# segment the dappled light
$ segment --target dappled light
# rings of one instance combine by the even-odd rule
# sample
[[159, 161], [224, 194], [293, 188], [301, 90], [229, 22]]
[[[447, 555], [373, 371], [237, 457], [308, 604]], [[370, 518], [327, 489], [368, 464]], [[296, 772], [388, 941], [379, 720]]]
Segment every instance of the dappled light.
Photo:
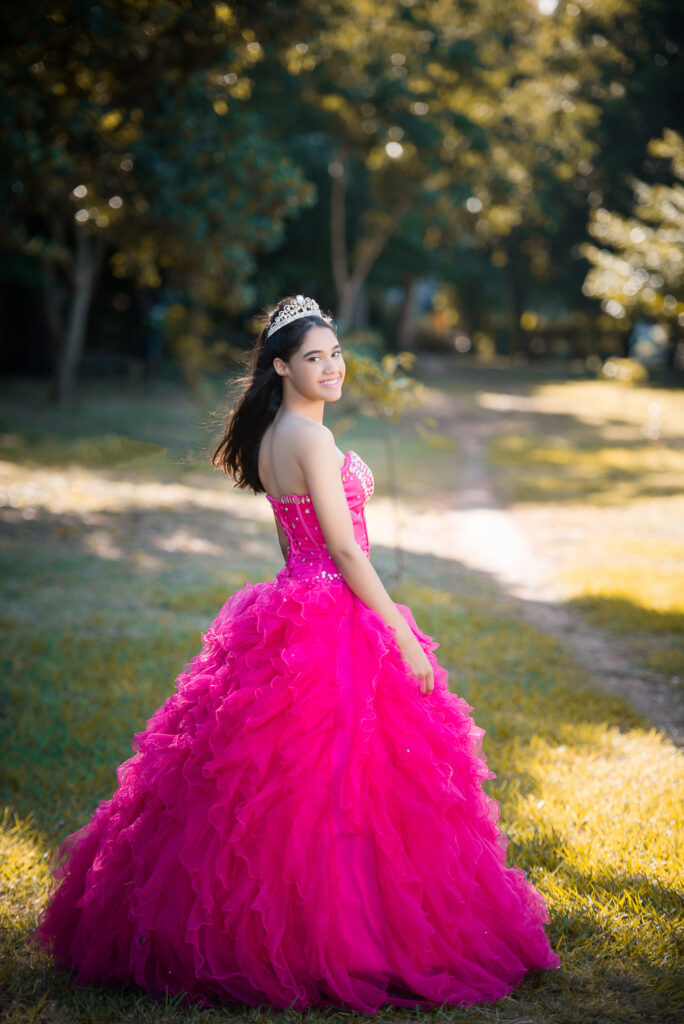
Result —
[[[235, 5], [214, 0], [41, 0], [5, 8], [0, 44], [3, 229], [0, 245], [0, 596], [0, 1015], [10, 1024], [186, 1024], [215, 1019], [240, 1024], [349, 1024], [352, 1004], [332, 1005], [343, 956], [315, 957], [311, 919], [346, 944], [358, 961], [348, 991], [372, 990], [379, 974], [359, 953], [378, 947], [385, 988], [377, 1020], [479, 1024], [681, 1024], [684, 1008], [680, 969], [684, 851], [684, 241], [684, 26], [680, 4], [659, 0], [309, 0]], [[428, 890], [470, 866], [484, 893], [483, 836], [456, 801], [415, 829], [410, 787], [424, 783], [417, 747], [437, 737], [432, 763], [462, 797], [480, 769], [448, 760], [467, 753], [462, 736], [451, 751], [450, 699], [416, 731], [417, 694], [403, 690], [408, 673], [363, 677], [370, 664], [404, 651], [401, 628], [384, 643], [370, 609], [344, 586], [349, 544], [335, 559], [325, 547], [309, 465], [298, 465], [312, 494], [254, 495], [211, 462], [216, 445], [234, 469], [231, 421], [257, 340], [260, 363], [249, 436], [267, 426], [314, 430], [289, 414], [322, 418], [334, 437], [357, 539], [395, 603], [407, 605], [484, 735], [483, 807], [498, 804], [508, 866], [519, 866], [549, 906], [544, 951], [560, 969], [530, 972], [499, 1001], [492, 994], [528, 951], [496, 945], [495, 924], [520, 925], [525, 916], [467, 896], [444, 900], [444, 920], [464, 965], [461, 989], [495, 1000], [413, 1009], [411, 972], [438, 947], [440, 906]], [[78, 984], [30, 937], [50, 894], [52, 854], [113, 793], [136, 736], [166, 704], [205, 648], [184, 719], [167, 718], [152, 747], [178, 755], [178, 782], [162, 756], [170, 838], [149, 861], [179, 865], [206, 846], [220, 853], [159, 898], [178, 916], [177, 965], [155, 957], [174, 928], [130, 937], [135, 912], [121, 912], [121, 941], [85, 943], [97, 967], [121, 954], [156, 986]], [[196, 767], [193, 730], [205, 711], [232, 714], [229, 692], [246, 712], [217, 738], [216, 777], [238, 794], [223, 822], [250, 839], [257, 859], [290, 829], [317, 886], [306, 915], [300, 876], [289, 878], [291, 911], [278, 924], [265, 872], [248, 870], [217, 899], [218, 862], [231, 848], [194, 789], [192, 842], [173, 850], [184, 813], [177, 796]], [[328, 904], [316, 862], [328, 835], [287, 810], [290, 792], [307, 812], [294, 768], [321, 787], [343, 785], [358, 760], [359, 789], [349, 808], [383, 793], [383, 758], [407, 772], [393, 775], [395, 807], [406, 815], [394, 839], [422, 841], [421, 856], [371, 879], [371, 887], [406, 881], [377, 915], [346, 843], [359, 827], [370, 866], [390, 834], [366, 813], [345, 830], [328, 881], [349, 872], [348, 895]], [[266, 948], [254, 987], [286, 1007], [184, 1004], [167, 975], [228, 994], [225, 939], [214, 926], [258, 877], [238, 946], [240, 967]], [[287, 373], [298, 331], [274, 317], [295, 295], [340, 341], [339, 351], [302, 353], [314, 403]], [[287, 780], [267, 817], [268, 785], [258, 792], [259, 820], [249, 825], [249, 724], [253, 719], [275, 739], [254, 742], [255, 760]], [[295, 622], [268, 600], [290, 586], [293, 562], [308, 582]], [[393, 926], [390, 913], [410, 891], [426, 929]], [[421, 981], [441, 999], [447, 991], [442, 953]], [[298, 956], [316, 1001], [300, 1009]], [[118, 836], [132, 848], [143, 813], [131, 802], [132, 824]], [[306, 725], [300, 748], [280, 731], [283, 720]], [[240, 453], [245, 482], [267, 472]], [[274, 657], [260, 672], [257, 656], [272, 636]], [[199, 900], [206, 864], [215, 906]], [[439, 837], [453, 810], [464, 831]], [[390, 948], [389, 936], [405, 946], [406, 973]], [[483, 930], [455, 929], [458, 912]]]
[[[452, 690], [469, 701], [485, 734], [485, 753], [496, 776], [486, 786], [499, 803], [511, 863], [519, 864], [550, 901], [552, 941], [563, 966], [551, 984], [529, 978], [516, 996], [516, 1012], [550, 1022], [549, 1002], [568, 1001], [588, 1019], [606, 1013], [667, 1015], [673, 996], [672, 965], [678, 908], [672, 880], [681, 852], [681, 791], [684, 769], [674, 705], [683, 676], [681, 568], [684, 552], [675, 482], [679, 468], [682, 413], [666, 392], [628, 390], [613, 381], [531, 381], [497, 371], [450, 374], [424, 372], [423, 405], [408, 416], [405, 425], [432, 416], [430, 429], [398, 438], [396, 484], [402, 507], [394, 500], [382, 436], [370, 418], [341, 409], [331, 421], [341, 450], [359, 450], [373, 466], [378, 484], [368, 515], [373, 559], [397, 600], [409, 604], [422, 628], [438, 639]], [[81, 440], [36, 430], [44, 413], [34, 409], [32, 443], [24, 427], [26, 400], [6, 424], [1, 470], [6, 698], [12, 708], [12, 728], [3, 732], [2, 925], [6, 954], [1, 971], [19, 999], [41, 984], [74, 1021], [85, 1005], [98, 1006], [99, 989], [68, 992], [37, 949], [26, 959], [25, 938], [47, 894], [49, 854], [62, 835], [82, 824], [98, 801], [112, 795], [116, 766], [129, 755], [132, 736], [171, 692], [181, 667], [197, 652], [202, 633], [230, 595], [248, 580], [268, 579], [282, 564], [267, 503], [232, 487], [224, 476], [183, 458], [182, 432], [173, 452], [158, 450], [167, 399], [109, 412], [110, 425], [88, 444], [89, 422], [97, 423], [103, 405], [96, 397], [81, 411]], [[151, 446], [122, 463], [116, 421], [137, 415]], [[640, 430], [654, 400], [659, 402], [661, 437], [650, 442]], [[198, 449], [201, 416], [185, 444]], [[130, 995], [113, 995], [123, 1015]], [[540, 494], [540, 473], [551, 482]]]
[[540, 441], [535, 437], [510, 435], [498, 440], [491, 448], [491, 459], [510, 473], [512, 501], [590, 501], [596, 503], [619, 503], [642, 496], [675, 496], [681, 493], [681, 480], [684, 473], [684, 451], [661, 450], [641, 445], [627, 444], [623, 447], [597, 447], [592, 450], [572, 449], [562, 435]]

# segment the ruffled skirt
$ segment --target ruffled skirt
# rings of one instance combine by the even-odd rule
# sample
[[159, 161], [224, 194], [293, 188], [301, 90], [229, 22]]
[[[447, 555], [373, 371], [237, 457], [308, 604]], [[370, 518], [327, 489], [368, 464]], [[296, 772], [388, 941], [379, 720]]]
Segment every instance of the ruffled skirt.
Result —
[[299, 579], [281, 572], [274, 580], [246, 585], [228, 600], [202, 637], [202, 648], [178, 677], [176, 689], [133, 740], [134, 755], [117, 768], [117, 790], [57, 849], [53, 888], [35, 935], [77, 982], [138, 983], [155, 997], [169, 990], [210, 1006], [218, 1000], [299, 1008], [331, 1003], [370, 1013], [387, 1003], [407, 1006], [494, 1001], [513, 991], [529, 969], [558, 967], [543, 927], [549, 921], [546, 901], [516, 866], [506, 867], [506, 837], [497, 829], [498, 805], [481, 787], [492, 776], [481, 750], [483, 730], [474, 724], [467, 702], [448, 691], [446, 671], [435, 660], [436, 641], [419, 630], [408, 607], [397, 606], [428, 654], [435, 674], [434, 693], [424, 696], [406, 667], [391, 629], [342, 582]]

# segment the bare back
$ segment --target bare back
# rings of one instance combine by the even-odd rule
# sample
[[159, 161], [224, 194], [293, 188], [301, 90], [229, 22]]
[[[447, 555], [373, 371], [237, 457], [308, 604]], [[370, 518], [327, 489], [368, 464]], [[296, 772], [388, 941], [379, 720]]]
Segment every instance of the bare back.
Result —
[[[281, 412], [267, 428], [261, 442], [258, 455], [258, 476], [270, 497], [279, 498], [285, 495], [308, 493], [308, 487], [300, 456], [314, 434], [322, 431], [331, 434], [328, 428], [296, 414]], [[344, 454], [337, 449], [340, 469], [344, 462]]]

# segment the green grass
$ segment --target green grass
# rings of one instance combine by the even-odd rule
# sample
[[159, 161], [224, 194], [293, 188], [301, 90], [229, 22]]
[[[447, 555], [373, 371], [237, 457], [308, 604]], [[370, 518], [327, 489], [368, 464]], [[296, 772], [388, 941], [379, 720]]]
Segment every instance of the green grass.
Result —
[[[684, 535], [680, 527], [684, 510], [684, 407], [680, 393], [653, 387], [626, 388], [614, 382], [580, 381], [562, 384], [548, 382], [529, 387], [522, 403], [512, 404], [516, 411], [506, 431], [498, 431], [488, 441], [487, 454], [500, 498], [517, 509], [535, 505], [538, 524], [562, 518], [567, 540], [554, 580], [561, 585], [570, 607], [592, 625], [614, 636], [643, 671], [656, 674], [677, 690], [684, 675]], [[498, 404], [505, 406], [505, 394]]]
[[[682, 792], [684, 784], [684, 758], [663, 736], [643, 722], [623, 701], [596, 691], [557, 641], [517, 621], [480, 613], [452, 615], [449, 595], [408, 586], [398, 593], [411, 605], [421, 626], [442, 640], [439, 654], [452, 671], [452, 686], [474, 706], [476, 720], [488, 730], [484, 748], [497, 776], [488, 789], [500, 802], [504, 830], [510, 838], [509, 859], [522, 865], [551, 901], [551, 936], [563, 963], [562, 973], [548, 987], [541, 987], [524, 1009], [534, 1020], [582, 1020], [669, 1020], [677, 1000], [684, 1009], [680, 960], [684, 938], [682, 904], [684, 868]], [[557, 985], [559, 1003], [551, 994]]]
[[[562, 970], [527, 979], [519, 992], [496, 1007], [462, 1010], [444, 1007], [439, 1016], [448, 1020], [623, 1021], [675, 1021], [678, 995], [676, 965], [682, 942], [681, 896], [673, 880], [684, 870], [681, 793], [684, 782], [684, 758], [619, 699], [596, 692], [556, 641], [511, 617], [496, 616], [432, 588], [406, 584], [394, 591], [395, 599], [410, 604], [421, 627], [441, 640], [440, 659], [450, 670], [452, 688], [474, 705], [476, 722], [486, 728], [485, 751], [497, 776], [486, 787], [500, 802], [502, 827], [509, 837], [509, 862], [521, 865], [550, 901], [552, 942], [562, 959]], [[26, 949], [25, 938], [47, 891], [46, 855], [62, 835], [83, 823], [98, 801], [112, 794], [115, 766], [130, 754], [129, 740], [171, 690], [173, 678], [199, 645], [196, 631], [152, 631], [136, 641], [50, 633], [49, 625], [40, 630], [14, 629], [4, 645], [3, 676], [13, 681], [7, 694], [13, 714], [4, 720], [1, 804], [9, 808], [2, 823], [2, 887], [0, 985], [11, 1021], [188, 1020], [186, 1009], [148, 1005], [133, 992], [113, 993], [96, 986], [73, 992], [44, 955]], [[219, 595], [213, 586], [202, 595], [196, 590], [193, 611], [213, 615]], [[225, 1007], [210, 1012], [218, 1019], [241, 1019], [245, 1015]], [[410, 1013], [384, 1011], [388, 1019], [412, 1019]], [[330, 1017], [329, 1010], [304, 1015], [312, 1021]], [[37, 1015], [27, 1008], [43, 996]]]
[[[649, 671], [656, 673], [677, 687], [684, 677], [684, 576], [679, 552], [672, 543], [645, 541], [640, 545], [642, 560], [629, 559], [629, 545], [616, 545], [623, 554], [610, 562], [578, 563], [572, 571], [563, 574], [563, 580], [571, 585], [573, 595], [567, 603], [593, 625], [615, 636], [628, 645], [636, 661]], [[643, 561], [644, 556], [650, 558], [646, 566]]]
[[[136, 987], [116, 991], [96, 984], [78, 990], [25, 940], [49, 889], [47, 859], [59, 839], [85, 822], [98, 801], [112, 795], [117, 764], [129, 756], [132, 736], [173, 689], [175, 678], [199, 647], [201, 632], [247, 575], [256, 581], [279, 567], [248, 521], [223, 509], [216, 476], [197, 464], [189, 475], [183, 456], [205, 444], [205, 415], [180, 392], [164, 384], [155, 398], [136, 388], [95, 385], [71, 417], [36, 401], [35, 388], [22, 385], [6, 396], [0, 469], [8, 486], [7, 521], [14, 530], [0, 550], [0, 595], [3, 599], [0, 713], [0, 892], [0, 1017], [11, 1024], [57, 1024], [215, 1021], [349, 1022], [356, 1015], [330, 1007], [305, 1014], [224, 1006], [209, 1010], [180, 1006], [173, 997], [156, 1004]], [[682, 881], [684, 756], [621, 699], [598, 691], [557, 641], [516, 618], [515, 605], [489, 581], [464, 573], [451, 561], [409, 556], [413, 581], [395, 588], [394, 599], [410, 605], [420, 626], [439, 640], [438, 658], [449, 670], [452, 689], [467, 699], [486, 734], [483, 747], [496, 776], [485, 787], [500, 803], [502, 828], [509, 838], [508, 861], [520, 865], [550, 901], [550, 940], [562, 959], [562, 969], [527, 977], [518, 992], [494, 1005], [423, 1012], [386, 1009], [375, 1019], [532, 1024], [673, 1024], [684, 1016]], [[584, 614], [621, 641], [641, 637], [655, 672], [679, 670], [682, 609], [671, 570], [682, 554], [672, 538], [655, 537], [647, 553], [654, 570], [644, 586], [643, 550], [621, 549], [622, 575], [610, 577], [614, 557], [577, 564], [574, 598]], [[622, 410], [613, 384], [538, 384], [550, 416], [580, 453], [602, 449]], [[457, 486], [461, 465], [459, 450], [414, 436], [398, 439], [400, 492], [409, 497]], [[153, 541], [168, 528], [212, 537], [221, 516], [230, 518], [237, 546], [234, 564], [193, 554], [191, 549], [159, 555]], [[361, 451], [375, 470], [380, 495], [386, 491], [382, 435], [361, 416], [338, 435], [338, 445]], [[85, 540], [105, 531], [122, 545], [138, 516], [150, 518], [150, 535], [139, 540], [158, 560], [116, 555]], [[450, 385], [465, 416], [485, 416], [477, 397], [493, 380], [480, 372], [474, 389], [464, 373]], [[497, 465], [497, 484], [503, 488], [527, 466], [529, 451], [502, 446], [510, 465]], [[579, 395], [589, 395], [606, 417], [603, 427], [570, 417]], [[196, 488], [197, 501], [189, 506], [187, 489], [173, 499], [148, 488], [172, 482]], [[146, 456], [151, 449], [118, 449], [116, 438], [139, 438], [168, 452]], [[505, 419], [498, 430], [502, 436], [528, 436]], [[629, 480], [634, 494], [649, 467], [642, 464]], [[649, 395], [638, 395], [635, 424]], [[97, 475], [82, 478], [84, 463]], [[550, 472], [564, 474], [562, 460]], [[511, 377], [519, 391], [525, 379]], [[532, 476], [540, 466], [529, 458]]]
[[373, 469], [376, 496], [381, 497], [392, 493], [388, 447], [389, 438], [395, 464], [396, 490], [405, 499], [424, 498], [427, 493], [449, 489], [453, 490], [457, 485], [462, 467], [462, 455], [457, 441], [440, 431], [438, 424], [420, 422], [425, 416], [419, 412], [405, 424], [395, 424], [390, 421], [380, 422], [361, 412], [347, 412], [343, 409], [334, 411], [325, 419], [335, 434], [337, 445], [343, 452], [351, 448], [362, 454], [364, 459]]
[[495, 470], [500, 495], [510, 502], [586, 502], [598, 506], [611, 506], [644, 497], [665, 497], [681, 494], [684, 475], [684, 408], [680, 393], [651, 386], [628, 388], [613, 381], [524, 382], [518, 394], [482, 394], [480, 401], [508, 417], [506, 427], [490, 439], [487, 455]]
[[563, 435], [547, 437], [511, 435], [493, 439], [489, 447], [490, 462], [501, 472], [507, 497], [513, 502], [564, 501], [590, 501], [597, 504], [612, 504], [642, 496], [664, 496], [681, 493], [681, 480], [684, 476], [684, 451], [662, 445], [631, 442], [620, 446], [606, 445], [601, 442], [574, 444]]
[[138, 459], [160, 454], [165, 451], [164, 446], [137, 440], [113, 433], [109, 433], [83, 438], [61, 438], [34, 432], [6, 433], [0, 435], [0, 459], [7, 460], [29, 466], [59, 466], [72, 465], [104, 467], [126, 465]]

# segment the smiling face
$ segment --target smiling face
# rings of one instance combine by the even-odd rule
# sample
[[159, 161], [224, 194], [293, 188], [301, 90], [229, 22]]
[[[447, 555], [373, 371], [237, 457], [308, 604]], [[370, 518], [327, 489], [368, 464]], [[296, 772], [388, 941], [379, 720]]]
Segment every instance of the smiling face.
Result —
[[341, 387], [345, 373], [345, 366], [339, 342], [334, 332], [328, 327], [314, 325], [307, 330], [297, 351], [292, 354], [287, 362], [277, 357], [272, 362], [276, 370], [284, 379], [284, 387], [288, 381], [300, 397], [313, 401], [335, 401], [341, 397]]

